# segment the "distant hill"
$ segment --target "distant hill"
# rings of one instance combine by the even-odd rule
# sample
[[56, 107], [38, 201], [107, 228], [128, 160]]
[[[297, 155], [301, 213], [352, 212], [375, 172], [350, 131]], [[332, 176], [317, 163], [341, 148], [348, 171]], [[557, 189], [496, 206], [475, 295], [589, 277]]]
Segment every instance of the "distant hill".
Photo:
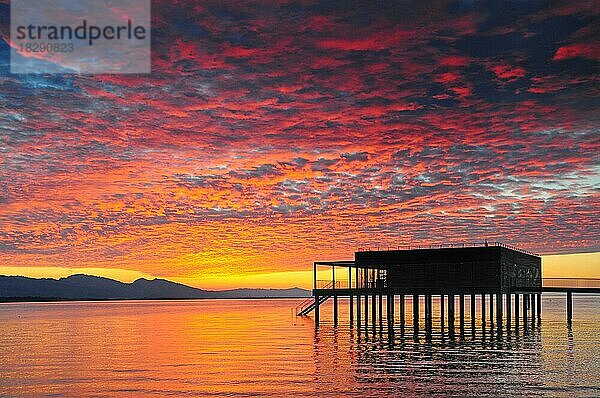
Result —
[[221, 291], [212, 291], [199, 289], [162, 279], [156, 279], [150, 280], [141, 278], [131, 283], [125, 283], [106, 278], [81, 274], [77, 274], [65, 278], [55, 279], [47, 278], [39, 279], [17, 276], [0, 276], [0, 301], [43, 300], [102, 300], [125, 299], [197, 299], [220, 298], [267, 298], [306, 297], [310, 296], [310, 291], [298, 288], [282, 289], [237, 289]]

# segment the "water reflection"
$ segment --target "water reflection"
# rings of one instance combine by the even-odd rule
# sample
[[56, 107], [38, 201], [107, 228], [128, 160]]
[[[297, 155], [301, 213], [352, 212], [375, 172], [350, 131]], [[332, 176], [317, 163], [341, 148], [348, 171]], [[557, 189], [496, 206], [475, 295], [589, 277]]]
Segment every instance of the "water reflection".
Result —
[[[347, 337], [340, 334], [343, 325], [331, 330], [326, 323], [314, 331], [314, 362], [322, 365], [315, 374], [317, 383], [329, 387], [331, 375], [319, 369], [336, 368], [338, 372], [353, 375], [352, 382], [344, 392], [367, 396], [395, 395], [482, 396], [598, 396], [600, 389], [598, 381], [590, 381], [599, 369], [598, 361], [576, 349], [572, 327], [565, 322], [559, 307], [548, 303], [544, 323], [535, 316], [498, 327], [480, 318], [473, 320], [467, 317], [454, 328], [442, 318], [433, 321], [430, 328], [419, 328], [423, 319], [414, 324], [386, 324], [385, 320], [375, 329], [358, 324], [353, 327]], [[583, 315], [579, 325], [586, 348], [598, 353], [596, 329], [598, 308]], [[560, 345], [567, 345], [566, 350], [561, 350]]]
[[315, 328], [314, 362], [321, 365], [316, 371], [317, 383], [327, 386], [331, 384], [331, 373], [320, 369], [335, 369], [342, 374], [354, 374], [354, 392], [361, 391], [369, 394], [390, 391], [409, 394], [478, 395], [483, 396], [518, 395], [521, 390], [528, 396], [543, 396], [542, 381], [536, 378], [542, 371], [541, 329], [524, 329], [520, 332], [502, 333], [490, 332], [476, 334], [465, 339], [453, 338], [447, 333], [437, 331], [413, 333], [401, 333], [400, 328], [371, 330], [355, 330], [350, 333], [347, 340], [341, 337], [339, 329]]
[[[431, 328], [413, 331], [411, 305], [406, 305], [405, 326], [397, 322], [391, 329], [384, 320], [350, 326], [348, 308], [343, 302], [339, 303], [340, 318], [337, 327], [331, 322], [332, 306], [323, 305], [321, 327], [315, 328], [314, 318], [294, 317], [290, 310], [298, 300], [234, 300], [28, 304], [0, 304], [0, 396], [121, 396], [125, 397], [186, 396], [346, 397], [437, 396], [600, 396], [600, 384], [595, 376], [600, 374], [600, 336], [597, 331], [600, 320], [600, 298], [574, 299], [574, 321], [569, 329], [565, 323], [564, 300], [544, 299], [544, 314], [541, 324], [521, 323], [519, 328], [498, 330], [477, 318], [474, 333], [469, 318], [451, 334], [447, 320], [433, 319]], [[439, 303], [434, 303], [434, 314], [440, 314]]]

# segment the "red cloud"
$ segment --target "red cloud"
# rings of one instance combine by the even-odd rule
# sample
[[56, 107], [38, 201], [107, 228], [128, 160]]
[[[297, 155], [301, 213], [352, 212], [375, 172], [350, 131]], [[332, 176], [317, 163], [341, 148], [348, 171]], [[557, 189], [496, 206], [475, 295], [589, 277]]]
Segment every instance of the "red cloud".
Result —
[[447, 56], [449, 57], [445, 57], [441, 58], [439, 64], [442, 66], [459, 67], [463, 67], [469, 65], [470, 61], [470, 59], [466, 57], [462, 56]]
[[[597, 77], [584, 68], [572, 70], [559, 63], [547, 68], [546, 59], [532, 58], [537, 52], [526, 48], [495, 56], [495, 49], [480, 48], [491, 33], [481, 31], [486, 15], [450, 16], [442, 6], [425, 18], [381, 15], [373, 19], [347, 7], [326, 13], [306, 1], [303, 13], [283, 2], [262, 2], [261, 7], [236, 1], [207, 0], [202, 8], [195, 2], [154, 2], [153, 75], [106, 76], [10, 76], [3, 84], [2, 154], [0, 172], [0, 264], [122, 267], [165, 276], [198, 275], [211, 271], [233, 273], [303, 269], [318, 256], [351, 256], [354, 246], [409, 242], [468, 241], [485, 236], [544, 251], [598, 250], [597, 207], [598, 109], [588, 97], [596, 92]], [[535, 37], [522, 23], [495, 27], [493, 34]], [[594, 47], [561, 46], [555, 58], [594, 55]]]
[[496, 65], [491, 68], [498, 78], [511, 81], [524, 77], [526, 75], [526, 71], [523, 68], [506, 65]]
[[357, 37], [350, 37], [346, 36], [342, 38], [330, 38], [321, 40], [318, 44], [323, 48], [349, 51], [354, 50], [382, 50], [392, 48], [414, 37], [418, 33], [413, 30], [405, 30], [397, 28], [392, 30], [382, 31], [378, 31], [374, 33], [370, 33], [365, 36]]
[[579, 43], [561, 47], [557, 50], [553, 58], [554, 61], [558, 61], [576, 57], [580, 57], [587, 58], [600, 61], [600, 43], [591, 43], [587, 44], [583, 43]]

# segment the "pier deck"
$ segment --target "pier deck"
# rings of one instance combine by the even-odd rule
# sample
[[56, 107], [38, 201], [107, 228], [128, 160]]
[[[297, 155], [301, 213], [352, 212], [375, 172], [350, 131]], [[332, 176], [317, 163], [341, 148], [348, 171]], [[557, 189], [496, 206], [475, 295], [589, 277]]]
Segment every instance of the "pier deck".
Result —
[[[379, 314], [379, 323], [386, 317], [388, 326], [393, 326], [396, 299], [399, 295], [401, 327], [404, 322], [405, 296], [413, 297], [413, 322], [418, 326], [420, 297], [424, 298], [425, 321], [426, 327], [431, 325], [433, 296], [440, 296], [442, 321], [447, 316], [449, 324], [454, 324], [456, 302], [458, 301], [460, 325], [464, 325], [465, 297], [469, 299], [472, 318], [475, 311], [475, 299], [479, 297], [482, 318], [486, 317], [486, 301], [488, 301], [490, 324], [495, 323], [500, 328], [505, 324], [509, 328], [513, 319], [517, 322], [520, 316], [533, 319], [541, 317], [541, 294], [545, 292], [566, 293], [567, 321], [572, 322], [572, 293], [600, 294], [600, 279], [580, 278], [541, 278], [541, 257], [533, 253], [496, 242], [490, 245], [467, 245], [414, 248], [381, 251], [361, 250], [355, 253], [355, 260], [331, 261], [318, 261], [314, 263], [313, 296], [294, 309], [297, 315], [304, 316], [315, 311], [315, 325], [319, 324], [319, 307], [329, 299], [333, 300], [333, 322], [338, 325], [338, 299], [346, 296], [349, 300], [350, 323], [360, 325], [363, 320], [367, 325], [370, 311], [372, 324]], [[318, 267], [331, 267], [331, 280], [317, 280]], [[348, 273], [340, 275], [339, 269], [347, 269]], [[386, 311], [382, 310], [384, 299], [386, 303]]]

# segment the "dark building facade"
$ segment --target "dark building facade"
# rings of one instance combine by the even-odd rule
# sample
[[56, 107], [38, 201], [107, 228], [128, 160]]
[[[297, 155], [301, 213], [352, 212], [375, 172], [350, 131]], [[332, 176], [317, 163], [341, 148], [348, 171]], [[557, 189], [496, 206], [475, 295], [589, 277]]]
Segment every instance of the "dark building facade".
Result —
[[541, 271], [541, 257], [530, 253], [502, 246], [438, 248], [405, 250], [371, 251], [360, 251], [355, 253], [355, 268], [366, 270], [369, 274], [364, 278], [363, 285], [367, 288], [381, 288], [390, 289], [396, 292], [419, 292], [433, 294], [447, 293], [466, 294], [478, 294], [492, 291], [506, 293], [516, 288], [533, 288], [542, 286]]
[[[452, 245], [444, 244], [434, 247], [391, 250], [360, 250], [356, 252], [354, 260], [331, 261], [317, 261], [313, 263], [313, 296], [295, 308], [296, 315], [306, 315], [314, 310], [316, 325], [319, 321], [319, 306], [333, 297], [333, 319], [336, 326], [338, 317], [338, 297], [349, 297], [349, 316], [352, 324], [356, 307], [356, 321], [359, 326], [363, 320], [366, 327], [370, 318], [374, 328], [377, 315], [380, 323], [385, 317], [393, 328], [396, 298], [398, 298], [400, 326], [405, 324], [405, 298], [411, 297], [414, 331], [418, 331], [420, 318], [419, 307], [423, 297], [426, 329], [431, 330], [432, 322], [432, 297], [437, 296], [441, 313], [441, 324], [443, 330], [446, 311], [450, 331], [453, 330], [456, 300], [459, 308], [460, 331], [464, 328], [465, 300], [469, 300], [471, 328], [475, 330], [476, 300], [481, 304], [481, 325], [486, 326], [486, 302], [489, 303], [489, 324], [501, 328], [504, 321], [509, 328], [513, 319], [518, 326], [521, 313], [526, 325], [528, 317], [541, 319], [541, 292], [567, 292], [567, 321], [572, 322], [572, 292], [600, 293], [600, 280], [592, 279], [578, 280], [560, 278], [551, 282], [552, 286], [543, 286], [541, 256], [497, 241], [489, 245], [486, 241], [483, 245], [477, 244]], [[323, 275], [322, 267], [327, 267], [331, 273], [331, 278], [319, 281], [317, 277]], [[386, 312], [382, 309], [384, 300], [387, 307]]]

